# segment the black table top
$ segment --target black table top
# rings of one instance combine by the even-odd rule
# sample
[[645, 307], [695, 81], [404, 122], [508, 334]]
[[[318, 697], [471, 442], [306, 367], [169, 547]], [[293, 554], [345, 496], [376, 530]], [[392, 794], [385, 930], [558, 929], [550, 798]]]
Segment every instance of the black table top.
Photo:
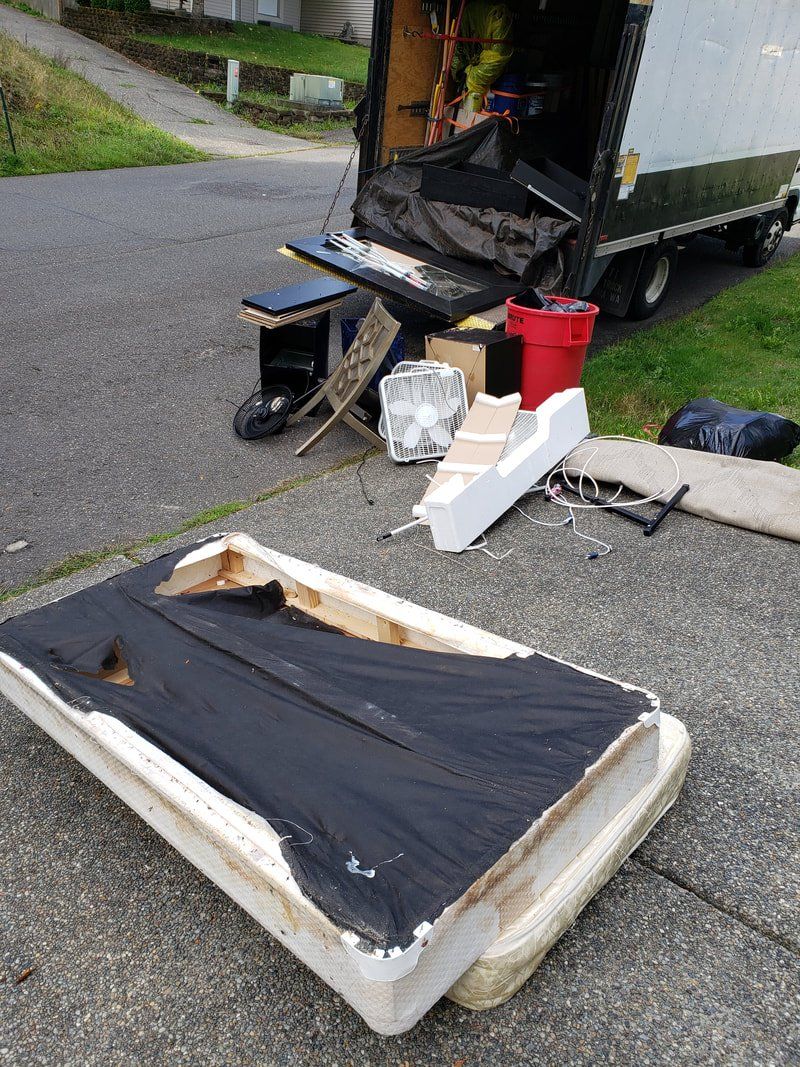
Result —
[[356, 287], [333, 278], [322, 276], [305, 282], [249, 296], [242, 299], [242, 304], [275, 315], [284, 315], [303, 310], [339, 298], [343, 298], [356, 292]]

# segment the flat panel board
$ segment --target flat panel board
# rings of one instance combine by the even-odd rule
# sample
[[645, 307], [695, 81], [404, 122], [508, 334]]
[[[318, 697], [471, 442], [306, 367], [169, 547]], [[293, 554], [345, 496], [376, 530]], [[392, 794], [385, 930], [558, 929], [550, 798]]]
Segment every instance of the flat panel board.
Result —
[[800, 154], [800, 6], [793, 0], [656, 0], [648, 24], [642, 57], [623, 137], [603, 233], [609, 241], [666, 228], [784, 198]]
[[352, 280], [356, 285], [370, 289], [391, 300], [399, 298], [405, 302], [450, 322], [458, 321], [478, 312], [498, 305], [524, 288], [521, 282], [503, 278], [497, 273], [439, 254], [431, 249], [395, 238], [378, 230], [358, 227], [343, 232], [359, 241], [374, 245], [394, 266], [405, 269], [412, 277], [408, 280], [360, 262], [330, 246], [326, 241], [326, 234], [287, 242], [287, 248], [315, 266]]

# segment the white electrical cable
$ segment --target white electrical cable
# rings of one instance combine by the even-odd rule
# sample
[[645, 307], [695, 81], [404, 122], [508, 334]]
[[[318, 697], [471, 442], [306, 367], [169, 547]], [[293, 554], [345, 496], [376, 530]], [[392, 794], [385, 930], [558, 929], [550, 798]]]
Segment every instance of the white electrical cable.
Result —
[[517, 505], [512, 505], [525, 519], [537, 525], [550, 528], [572, 525], [575, 535], [580, 538], [591, 542], [604, 550], [589, 558], [595, 558], [609, 554], [612, 550], [610, 545], [598, 539], [579, 531], [576, 526], [574, 511], [570, 507], [568, 517], [553, 523], [540, 520], [534, 518], [525, 512]]
[[485, 534], [481, 534], [479, 539], [471, 545], [467, 546], [463, 551], [481, 551], [496, 561], [500, 561], [504, 559], [512, 553], [513, 549], [509, 549], [501, 555], [492, 552], [488, 547], [488, 542]]
[[[611, 440], [627, 441], [657, 449], [669, 459], [675, 470], [675, 477], [671, 484], [650, 495], [629, 502], [625, 506], [634, 507], [653, 502], [664, 496], [670, 496], [681, 482], [680, 468], [675, 457], [657, 442], [623, 435], [603, 435], [589, 440], [584, 444], [574, 449], [548, 477], [546, 484], [546, 490], [549, 498], [563, 507], [586, 509], [590, 508], [601, 509], [613, 506], [624, 487], [620, 485], [615, 495], [604, 503], [596, 504], [587, 501], [583, 489], [583, 482], [586, 478], [595, 487], [593, 495], [599, 495], [599, 488], [595, 480], [586, 469], [599, 450], [591, 446], [594, 441]], [[580, 496], [583, 503], [571, 503], [554, 492], [554, 482], [559, 477]], [[573, 466], [570, 461], [588, 451], [589, 455], [582, 466]], [[568, 472], [579, 475], [577, 487], [571, 480]]]

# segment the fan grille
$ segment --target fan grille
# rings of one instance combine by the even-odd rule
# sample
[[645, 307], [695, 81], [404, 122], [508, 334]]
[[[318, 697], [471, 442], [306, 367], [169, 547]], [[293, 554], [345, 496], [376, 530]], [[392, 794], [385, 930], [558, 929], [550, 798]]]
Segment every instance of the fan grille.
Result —
[[383, 378], [380, 384], [380, 395], [388, 449], [392, 459], [400, 463], [439, 458], [445, 455], [456, 431], [462, 425], [467, 413], [467, 400], [464, 376], [460, 369], [427, 362], [423, 364], [400, 364], [392, 374]]
[[499, 462], [507, 458], [520, 446], [534, 436], [538, 428], [538, 418], [536, 412], [520, 410], [516, 416], [500, 457]]

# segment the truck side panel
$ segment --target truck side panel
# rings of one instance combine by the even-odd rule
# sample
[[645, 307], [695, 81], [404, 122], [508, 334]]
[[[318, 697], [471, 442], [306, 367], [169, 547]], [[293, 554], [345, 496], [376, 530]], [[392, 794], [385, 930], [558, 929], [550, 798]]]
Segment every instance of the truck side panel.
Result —
[[800, 5], [794, 0], [655, 0], [648, 24], [644, 48], [620, 147], [620, 152], [596, 255], [603, 255], [652, 239], [664, 232], [685, 232], [783, 201], [800, 155]]

